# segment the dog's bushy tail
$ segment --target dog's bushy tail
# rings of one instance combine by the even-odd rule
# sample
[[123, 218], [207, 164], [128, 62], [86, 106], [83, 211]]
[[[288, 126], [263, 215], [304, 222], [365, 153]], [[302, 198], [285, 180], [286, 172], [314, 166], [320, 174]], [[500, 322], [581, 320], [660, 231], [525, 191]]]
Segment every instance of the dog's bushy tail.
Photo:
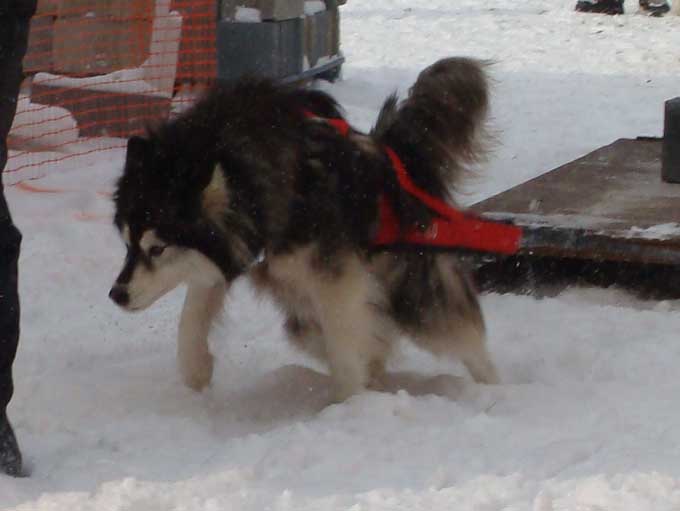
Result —
[[387, 98], [383, 105], [372, 133], [378, 142], [390, 146], [404, 162], [414, 182], [431, 193], [444, 197], [448, 197], [448, 191], [459, 183], [465, 170], [484, 155], [484, 123], [488, 107], [488, 83], [483, 62], [467, 58], [447, 58], [439, 61], [422, 71], [410, 90], [407, 98], [399, 103], [396, 93]]

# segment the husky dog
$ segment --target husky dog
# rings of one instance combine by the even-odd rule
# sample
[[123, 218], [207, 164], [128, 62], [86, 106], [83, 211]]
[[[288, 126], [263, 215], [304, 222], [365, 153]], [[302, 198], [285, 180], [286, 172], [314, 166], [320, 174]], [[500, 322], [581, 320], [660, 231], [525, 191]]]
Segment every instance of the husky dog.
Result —
[[285, 329], [293, 345], [328, 363], [337, 400], [343, 400], [367, 387], [378, 386], [394, 341], [404, 334], [436, 356], [457, 355], [477, 382], [497, 383], [497, 373], [485, 347], [485, 327], [474, 287], [451, 253], [421, 249], [377, 248], [372, 242], [380, 223], [378, 197], [388, 197], [400, 225], [428, 227], [434, 213], [400, 187], [384, 147], [388, 146], [401, 158], [415, 184], [435, 197], [451, 200], [448, 194], [467, 167], [481, 155], [480, 136], [488, 105], [487, 80], [481, 63], [470, 59], [449, 57], [425, 69], [402, 102], [394, 94], [385, 100], [372, 133], [340, 132], [327, 120], [343, 117], [335, 101], [320, 91], [282, 86], [263, 79], [244, 79], [234, 85], [217, 87], [185, 113], [141, 137], [129, 138], [124, 171], [115, 194], [115, 223], [127, 246], [127, 258], [109, 296], [128, 312], [144, 309], [183, 282], [188, 286], [178, 332], [178, 358], [181, 375], [188, 386], [199, 391], [210, 382], [214, 365], [206, 339], [231, 283], [240, 276], [249, 277], [256, 288], [271, 295], [286, 315]]

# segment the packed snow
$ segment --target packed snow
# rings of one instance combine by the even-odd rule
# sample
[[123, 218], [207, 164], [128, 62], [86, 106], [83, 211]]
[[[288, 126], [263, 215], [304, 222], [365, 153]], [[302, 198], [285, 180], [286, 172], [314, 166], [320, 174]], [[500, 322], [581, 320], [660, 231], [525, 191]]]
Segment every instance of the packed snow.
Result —
[[262, 21], [261, 17], [261, 13], [260, 9], [241, 6], [237, 6], [235, 13], [234, 20], [238, 22], [253, 23], [257, 23]]
[[661, 224], [648, 228], [633, 227], [629, 232], [629, 236], [650, 239], [667, 239], [676, 236], [680, 233], [680, 224], [673, 222]]
[[53, 106], [32, 103], [28, 95], [21, 95], [18, 100], [16, 112], [11, 129], [12, 136], [28, 141], [38, 142], [36, 145], [61, 147], [77, 141], [79, 137], [79, 132], [76, 120], [67, 109]]
[[307, 0], [304, 4], [304, 9], [305, 15], [310, 16], [326, 10], [326, 3], [322, 0]]
[[[22, 340], [15, 367], [16, 395], [9, 409], [31, 476], [20, 480], [0, 476], [0, 509], [22, 511], [227, 511], [438, 511], [465, 510], [488, 511], [659, 511], [680, 509], [680, 426], [678, 365], [680, 361], [680, 303], [642, 302], [618, 290], [570, 289], [553, 298], [489, 294], [481, 299], [489, 330], [489, 346], [504, 382], [497, 386], [475, 385], [456, 361], [436, 360], [406, 344], [392, 366], [395, 393], [367, 392], [341, 404], [329, 405], [329, 378], [323, 370], [284, 343], [278, 312], [238, 282], [227, 305], [223, 323], [211, 340], [217, 362], [213, 386], [198, 395], [182, 386], [175, 368], [175, 330], [182, 294], [179, 289], [143, 313], [128, 315], [108, 303], [107, 292], [122, 262], [124, 247], [111, 225], [110, 191], [122, 164], [123, 151], [113, 150], [70, 159], [68, 165], [42, 166], [43, 178], [31, 184], [62, 193], [31, 193], [13, 186], [7, 192], [16, 221], [25, 235], [21, 260]], [[628, 15], [614, 18], [573, 13], [573, 0], [370, 0], [351, 0], [342, 9], [342, 44], [347, 61], [341, 82], [322, 86], [345, 104], [351, 122], [368, 129], [384, 96], [395, 89], [406, 91], [420, 70], [440, 57], [455, 54], [491, 59], [494, 82], [492, 120], [496, 143], [493, 156], [464, 190], [462, 201], [468, 204], [549, 170], [617, 138], [662, 134], [663, 101], [680, 94], [680, 17], [656, 19], [635, 15], [636, 2], [627, 1]]]

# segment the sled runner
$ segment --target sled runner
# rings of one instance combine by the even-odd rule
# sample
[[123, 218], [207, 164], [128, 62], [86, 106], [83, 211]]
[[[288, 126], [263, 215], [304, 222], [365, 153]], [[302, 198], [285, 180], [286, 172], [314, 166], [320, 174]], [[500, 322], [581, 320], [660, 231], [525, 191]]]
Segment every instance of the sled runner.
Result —
[[539, 280], [584, 279], [590, 283], [609, 285], [622, 283], [627, 286], [651, 288], [669, 297], [680, 296], [676, 267], [680, 264], [680, 185], [661, 181], [662, 140], [644, 137], [636, 139], [621, 139], [554, 170], [472, 206], [473, 211], [488, 218], [515, 223], [523, 231], [523, 244], [531, 250], [521, 250], [509, 259], [494, 258], [483, 265], [480, 271], [481, 279], [491, 288], [506, 284], [511, 288], [525, 281], [528, 275]]

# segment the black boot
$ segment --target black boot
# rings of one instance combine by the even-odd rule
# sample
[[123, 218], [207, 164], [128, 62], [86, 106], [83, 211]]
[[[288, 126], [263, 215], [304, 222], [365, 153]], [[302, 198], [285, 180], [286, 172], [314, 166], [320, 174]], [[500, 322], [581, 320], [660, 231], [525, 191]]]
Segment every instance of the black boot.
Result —
[[4, 473], [11, 476], [17, 477], [21, 476], [22, 466], [22, 456], [14, 433], [5, 413], [0, 413], [0, 473]]
[[639, 3], [641, 12], [650, 16], [657, 17], [665, 16], [664, 15], [669, 12], [670, 8], [669, 3], [665, 0], [640, 0]]
[[575, 10], [581, 12], [596, 13], [612, 15], [617, 15], [624, 14], [623, 0], [578, 0]]

